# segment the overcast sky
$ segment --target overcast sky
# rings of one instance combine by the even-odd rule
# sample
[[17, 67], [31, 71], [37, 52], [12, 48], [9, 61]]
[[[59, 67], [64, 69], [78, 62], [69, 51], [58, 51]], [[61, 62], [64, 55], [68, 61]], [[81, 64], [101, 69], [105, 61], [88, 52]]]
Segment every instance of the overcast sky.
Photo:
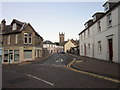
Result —
[[3, 2], [2, 5], [2, 19], [6, 19], [7, 24], [10, 24], [13, 19], [16, 19], [25, 22], [30, 23], [33, 27], [44, 39], [45, 40], [50, 40], [54, 42], [58, 42], [59, 40], [59, 32], [64, 32], [65, 34], [65, 40], [72, 39], [79, 39], [78, 35], [84, 28], [84, 23], [90, 19], [91, 19], [93, 14], [97, 12], [101, 12], [105, 10], [103, 9], [102, 5], [106, 2]]

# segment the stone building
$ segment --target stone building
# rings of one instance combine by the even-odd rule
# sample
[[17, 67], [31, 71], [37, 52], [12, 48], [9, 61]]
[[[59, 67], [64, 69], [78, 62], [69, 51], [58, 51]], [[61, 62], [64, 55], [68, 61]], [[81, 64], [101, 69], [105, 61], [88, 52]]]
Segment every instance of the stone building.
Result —
[[65, 42], [64, 41], [65, 37], [65, 33], [61, 32], [63, 33], [59, 33], [59, 43]]
[[34, 29], [30, 24], [31, 23], [27, 23], [19, 21], [15, 19], [14, 18], [10, 25], [6, 25], [6, 21], [4, 20], [3, 19], [2, 24], [3, 40], [3, 56], [2, 63], [5, 64], [14, 63], [18, 63], [26, 61], [30, 61], [34, 60], [34, 59], [42, 56], [43, 39]]

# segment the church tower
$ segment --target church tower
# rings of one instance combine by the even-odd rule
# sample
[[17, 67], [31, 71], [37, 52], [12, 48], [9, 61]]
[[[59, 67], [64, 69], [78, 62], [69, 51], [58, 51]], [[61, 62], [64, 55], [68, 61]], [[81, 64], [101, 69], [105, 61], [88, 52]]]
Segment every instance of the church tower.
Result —
[[59, 43], [64, 42], [65, 35], [62, 31], [62, 33], [59, 33]]

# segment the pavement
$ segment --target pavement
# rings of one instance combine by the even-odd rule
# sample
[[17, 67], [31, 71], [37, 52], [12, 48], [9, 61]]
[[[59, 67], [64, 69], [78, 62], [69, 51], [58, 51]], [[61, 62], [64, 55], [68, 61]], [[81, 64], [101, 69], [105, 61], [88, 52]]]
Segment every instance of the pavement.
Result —
[[119, 80], [120, 80], [120, 64], [109, 62], [102, 60], [100, 60], [92, 58], [80, 56], [79, 55], [69, 54], [70, 55], [76, 58], [75, 62], [71, 65], [71, 67], [78, 70], [82, 70], [83, 71], [92, 73], [108, 77], [113, 78]]

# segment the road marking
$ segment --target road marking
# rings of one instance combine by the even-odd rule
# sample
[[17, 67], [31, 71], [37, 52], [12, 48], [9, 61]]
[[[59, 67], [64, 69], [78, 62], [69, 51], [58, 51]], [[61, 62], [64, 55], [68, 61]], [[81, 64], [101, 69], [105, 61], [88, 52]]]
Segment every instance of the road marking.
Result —
[[60, 60], [54, 61], [57, 62], [63, 62], [63, 59], [58, 59]]
[[28, 76], [38, 80], [46, 83], [52, 86], [54, 86], [54, 84], [45, 80], [39, 78], [35, 76], [29, 74], [25, 74]]
[[96, 77], [107, 80], [117, 83], [120, 83], [120, 80], [115, 79], [104, 76], [92, 73], [81, 70], [78, 70], [71, 67], [72, 64], [75, 63], [76, 60], [73, 60], [73, 61], [69, 63], [66, 67], [67, 69], [77, 72], [88, 75], [95, 77]]

